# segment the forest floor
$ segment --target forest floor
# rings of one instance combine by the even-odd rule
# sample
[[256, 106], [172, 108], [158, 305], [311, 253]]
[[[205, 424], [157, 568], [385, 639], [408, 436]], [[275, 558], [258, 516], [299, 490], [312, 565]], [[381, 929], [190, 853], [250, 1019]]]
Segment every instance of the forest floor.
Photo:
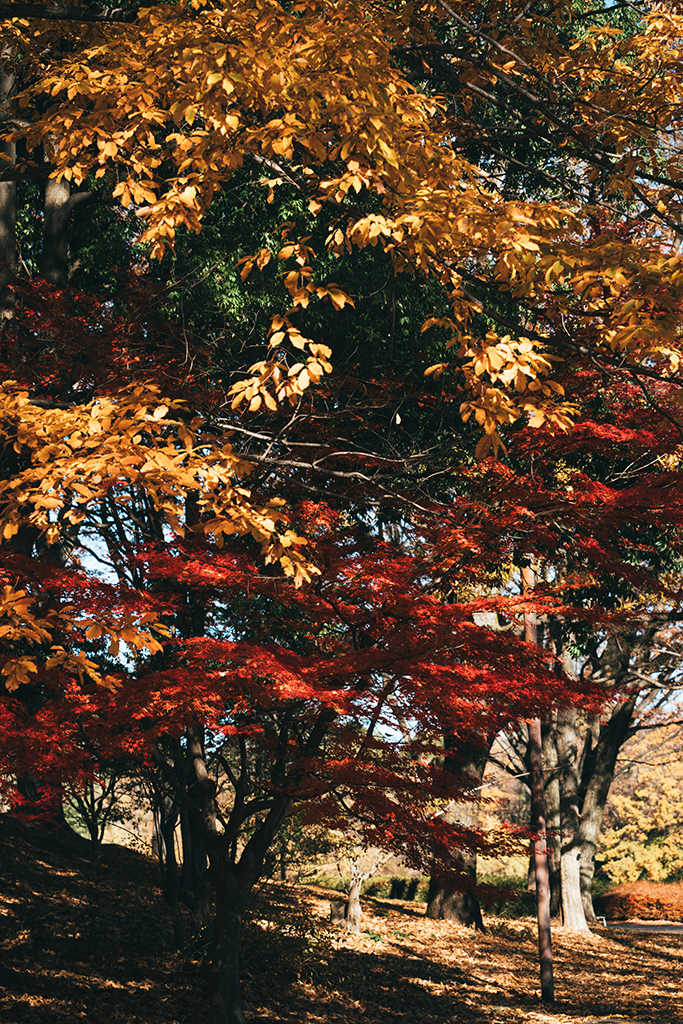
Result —
[[[247, 936], [244, 976], [245, 1008], [252, 1024], [274, 1024], [281, 1021], [323, 1024], [571, 1024], [645, 1022], [683, 1024], [683, 937], [596, 930], [590, 938], [554, 929], [556, 1001], [552, 1009], [539, 1001], [534, 922], [487, 917], [486, 935], [424, 918], [424, 904], [383, 899], [364, 899], [363, 933], [357, 937], [331, 930], [325, 922], [334, 893], [319, 888], [271, 886], [262, 893]], [[160, 891], [158, 869], [153, 861], [129, 849], [108, 845], [96, 856], [88, 843], [42, 826], [20, 825], [5, 815], [0, 816], [0, 1020], [4, 1024], [133, 1024], [203, 1024], [207, 1021], [205, 944], [199, 935], [182, 954], [172, 949], [172, 919]]]

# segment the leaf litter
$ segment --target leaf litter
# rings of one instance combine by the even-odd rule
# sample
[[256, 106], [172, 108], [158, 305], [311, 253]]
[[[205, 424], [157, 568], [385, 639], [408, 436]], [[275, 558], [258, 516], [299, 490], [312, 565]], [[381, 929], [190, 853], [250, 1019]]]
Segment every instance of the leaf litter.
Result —
[[[683, 1024], [683, 936], [616, 932], [597, 927], [590, 937], [554, 927], [556, 1003], [551, 1008], [539, 1000], [535, 922], [488, 917], [486, 934], [424, 917], [424, 904], [377, 898], [364, 898], [361, 936], [328, 930], [329, 902], [340, 895], [317, 887], [266, 885], [261, 898], [279, 904], [287, 901], [316, 920], [325, 937], [328, 968], [312, 981], [283, 978], [281, 984], [265, 984], [257, 965], [246, 965], [244, 987], [245, 1009], [252, 1024], [282, 1021], [340, 1024], [356, 1021], [383, 1024], [591, 1024]], [[173, 949], [173, 916], [161, 893], [159, 869], [153, 859], [124, 847], [104, 846], [98, 854], [87, 841], [44, 826], [22, 824], [2, 814], [0, 824], [0, 1015], [3, 1024], [68, 1024], [85, 1019], [91, 1024], [192, 1024], [208, 1022], [206, 941], [196, 943], [182, 954]]]

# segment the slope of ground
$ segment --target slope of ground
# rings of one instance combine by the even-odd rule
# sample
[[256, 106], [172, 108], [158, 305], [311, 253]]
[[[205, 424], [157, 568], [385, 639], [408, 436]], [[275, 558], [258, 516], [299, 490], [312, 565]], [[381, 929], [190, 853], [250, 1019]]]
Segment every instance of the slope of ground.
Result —
[[[245, 1004], [253, 1024], [282, 1021], [339, 1024], [358, 1021], [379, 1024], [497, 1024], [584, 1024], [597, 1018], [683, 1024], [683, 939], [677, 936], [598, 932], [588, 939], [555, 929], [557, 1003], [552, 1011], [539, 1002], [534, 923], [489, 919], [486, 936], [425, 918], [423, 905], [393, 900], [365, 899], [362, 936], [325, 932], [331, 893], [312, 888], [285, 889], [275, 886], [262, 897], [291, 907], [291, 912], [320, 920], [322, 970], [307, 973], [313, 983], [264, 976], [257, 956], [245, 964]], [[86, 1020], [91, 1024], [206, 1024], [206, 967], [201, 940], [185, 955], [172, 950], [172, 921], [160, 893], [156, 864], [132, 851], [110, 845], [95, 856], [87, 843], [40, 826], [20, 825], [5, 816], [0, 817], [0, 990], [0, 1020], [5, 1024], [66, 1024]], [[282, 940], [277, 931], [269, 936], [272, 944]]]

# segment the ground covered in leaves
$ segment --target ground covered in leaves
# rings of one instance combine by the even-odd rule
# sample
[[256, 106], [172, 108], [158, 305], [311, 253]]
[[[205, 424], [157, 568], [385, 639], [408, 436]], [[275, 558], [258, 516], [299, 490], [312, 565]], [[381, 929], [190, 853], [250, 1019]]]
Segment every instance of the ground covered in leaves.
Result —
[[[557, 1001], [552, 1009], [539, 1003], [534, 922], [489, 918], [487, 935], [425, 919], [422, 904], [380, 899], [364, 900], [363, 935], [354, 937], [327, 929], [329, 899], [337, 895], [320, 889], [271, 887], [262, 892], [250, 922], [245, 951], [245, 1005], [253, 1024], [283, 1021], [340, 1024], [357, 1021], [375, 1024], [507, 1024], [511, 1022], [581, 1024], [597, 1021], [683, 1022], [683, 937], [599, 930], [588, 939], [555, 928], [554, 941]], [[5, 815], [0, 818], [0, 1020], [6, 1024], [67, 1024], [85, 1019], [91, 1024], [201, 1024], [205, 1023], [206, 939], [200, 935], [181, 953], [172, 948], [172, 920], [160, 892], [155, 862], [129, 850], [109, 845], [96, 857], [87, 842], [40, 826], [19, 825]]]

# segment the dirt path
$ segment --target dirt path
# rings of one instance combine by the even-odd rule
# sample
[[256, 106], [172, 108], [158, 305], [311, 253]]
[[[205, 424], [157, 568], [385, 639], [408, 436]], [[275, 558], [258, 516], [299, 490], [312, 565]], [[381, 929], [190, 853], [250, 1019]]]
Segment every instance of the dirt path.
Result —
[[616, 930], [622, 930], [654, 934], [683, 935], [683, 924], [644, 922], [607, 922], [606, 928]]

